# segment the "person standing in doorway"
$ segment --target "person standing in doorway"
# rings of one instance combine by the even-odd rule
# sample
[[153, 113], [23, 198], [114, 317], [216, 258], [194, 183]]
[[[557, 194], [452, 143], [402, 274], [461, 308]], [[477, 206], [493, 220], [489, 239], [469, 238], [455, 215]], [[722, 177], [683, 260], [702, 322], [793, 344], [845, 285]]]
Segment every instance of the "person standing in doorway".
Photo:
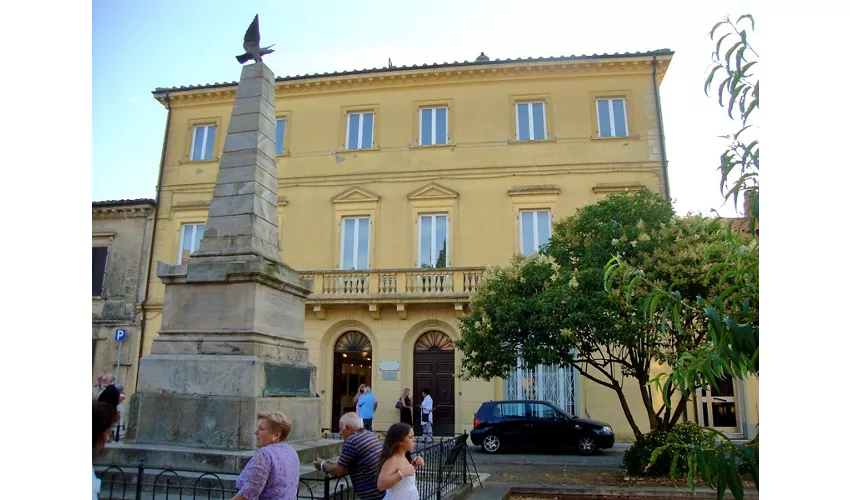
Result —
[[355, 407], [355, 413], [359, 415], [359, 408], [358, 403], [359, 399], [364, 393], [364, 392], [366, 385], [364, 384], [360, 384], [358, 388], [357, 392], [353, 398], [352, 402]]
[[432, 428], [433, 418], [433, 401], [430, 395], [430, 388], [424, 388], [421, 393], [423, 398], [421, 409], [421, 417], [423, 432], [423, 442], [428, 443], [433, 442], [433, 432]]
[[375, 412], [378, 406], [378, 403], [373, 394], [370, 387], [367, 385], [364, 389], [364, 393], [360, 396], [357, 403], [357, 407], [359, 410], [359, 414], [363, 420], [365, 429], [372, 431], [372, 424]]
[[412, 402], [410, 396], [410, 388], [405, 388], [399, 399], [400, 408], [400, 422], [408, 424], [412, 426], [413, 425], [412, 414]]

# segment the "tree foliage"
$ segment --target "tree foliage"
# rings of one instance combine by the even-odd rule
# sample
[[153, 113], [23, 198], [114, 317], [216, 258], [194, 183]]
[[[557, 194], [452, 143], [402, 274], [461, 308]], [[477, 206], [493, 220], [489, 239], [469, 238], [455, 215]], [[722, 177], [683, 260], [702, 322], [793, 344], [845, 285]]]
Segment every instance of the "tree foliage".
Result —
[[[605, 266], [613, 253], [635, 266], [649, 270], [654, 281], [681, 286], [688, 300], [713, 293], [714, 284], [703, 279], [708, 267], [721, 261], [703, 261], [704, 252], [719, 239], [717, 222], [699, 218], [676, 218], [669, 202], [659, 195], [643, 190], [637, 192], [614, 194], [602, 201], [579, 209], [576, 214], [555, 224], [549, 244], [536, 255], [515, 258], [510, 267], [488, 269], [482, 286], [471, 301], [470, 314], [460, 320], [461, 338], [457, 345], [463, 352], [462, 370], [464, 376], [486, 378], [503, 377], [522, 360], [528, 367], [539, 364], [572, 365], [586, 378], [614, 391], [632, 430], [638, 436], [642, 435], [634, 411], [645, 412], [652, 429], [667, 429], [685, 412], [687, 397], [679, 398], [679, 404], [671, 408], [662, 405], [650, 384], [654, 365], [674, 361], [702, 344], [706, 334], [704, 322], [695, 321], [696, 315], [687, 310], [670, 318], [667, 326], [648, 320], [630, 302], [635, 297], [645, 296], [651, 289], [636, 286], [623, 293], [608, 293], [604, 286]], [[641, 403], [638, 409], [629, 407], [623, 387], [627, 376], [636, 379], [641, 391]], [[663, 398], [670, 401], [676, 388], [671, 386]]]
[[[726, 75], [716, 87], [720, 106], [725, 107], [729, 117], [738, 123], [738, 131], [728, 136], [730, 143], [720, 157], [720, 190], [727, 201], [731, 198], [737, 209], [739, 195], [745, 195], [746, 221], [736, 228], [731, 224], [720, 233], [723, 237], [709, 246], [702, 261], [711, 262], [702, 281], [716, 285], [715, 293], [699, 294], [695, 304], [683, 299], [682, 285], [665, 283], [653, 278], [648, 270], [617, 255], [608, 263], [605, 279], [606, 289], [615, 297], [624, 291], [641, 312], [644, 319], [666, 327], [669, 318], [688, 313], [696, 315], [707, 327], [707, 341], [692, 351], [684, 351], [671, 363], [672, 372], [659, 375], [652, 380], [663, 392], [668, 409], [676, 404], [665, 396], [675, 388], [689, 394], [701, 388], [717, 387], [720, 380], [732, 378], [743, 379], [759, 375], [759, 238], [740, 239], [740, 229], [756, 234], [758, 225], [759, 177], [759, 141], [753, 137], [757, 129], [753, 122], [759, 107], [759, 82], [755, 74], [758, 55], [748, 39], [747, 25], [754, 31], [754, 18], [750, 15], [742, 15], [734, 22], [728, 18], [716, 24], [709, 34], [716, 41], [712, 68], [705, 82], [705, 90], [708, 95], [718, 75]], [[697, 473], [717, 490], [719, 499], [728, 487], [736, 499], [743, 499], [739, 463], [750, 473], [758, 486], [758, 435], [745, 447], [733, 445], [725, 435], [712, 429], [705, 429], [714, 436], [709, 447], [669, 442], [655, 450], [654, 457], [671, 450], [687, 459], [690, 477]], [[674, 321], [673, 327], [681, 331], [682, 327]], [[638, 300], [638, 289], [644, 296]]]

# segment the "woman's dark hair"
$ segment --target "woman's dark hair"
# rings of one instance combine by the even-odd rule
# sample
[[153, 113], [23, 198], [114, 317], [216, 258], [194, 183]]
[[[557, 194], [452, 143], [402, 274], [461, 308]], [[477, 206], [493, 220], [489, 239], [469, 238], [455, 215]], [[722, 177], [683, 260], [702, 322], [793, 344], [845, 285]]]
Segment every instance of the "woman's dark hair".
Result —
[[117, 411], [110, 404], [102, 402], [93, 402], [93, 448], [97, 445], [98, 441], [103, 435], [117, 420]]
[[[395, 423], [387, 430], [380, 461], [379, 470], [387, 460], [391, 457], [402, 440], [406, 438], [412, 428], [412, 426], [406, 423]], [[412, 456], [410, 452], [406, 452], [405, 456], [408, 461], [412, 463]]]

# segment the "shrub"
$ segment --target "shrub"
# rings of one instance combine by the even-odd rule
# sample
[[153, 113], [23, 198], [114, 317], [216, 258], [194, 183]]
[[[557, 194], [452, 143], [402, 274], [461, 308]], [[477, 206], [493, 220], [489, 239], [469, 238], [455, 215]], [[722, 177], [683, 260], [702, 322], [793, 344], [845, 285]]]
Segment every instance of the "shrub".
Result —
[[758, 439], [756, 438], [743, 444], [739, 445], [739, 454], [742, 459], [737, 468], [738, 474], [742, 476], [748, 476], [753, 479], [757, 480], [759, 447]]
[[[677, 452], [666, 448], [657, 458], [655, 463], [647, 470], [654, 450], [666, 444], [679, 448], [683, 446], [688, 447], [695, 445], [705, 446], [710, 445], [714, 441], [710, 433], [704, 428], [695, 423], [690, 422], [674, 425], [668, 432], [657, 430], [641, 435], [633, 445], [624, 453], [623, 465], [630, 476], [658, 476], [669, 475], [674, 456]], [[686, 458], [681, 454], [676, 467], [678, 473], [687, 474], [688, 467]]]

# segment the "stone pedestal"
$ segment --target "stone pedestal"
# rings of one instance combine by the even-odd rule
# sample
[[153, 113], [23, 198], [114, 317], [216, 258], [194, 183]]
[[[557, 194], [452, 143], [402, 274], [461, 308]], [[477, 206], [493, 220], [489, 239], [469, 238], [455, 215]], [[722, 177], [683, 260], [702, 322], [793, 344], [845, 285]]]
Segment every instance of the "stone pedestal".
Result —
[[171, 445], [223, 450], [247, 450], [253, 448], [256, 417], [258, 412], [281, 410], [294, 421], [289, 441], [316, 440], [320, 434], [321, 401], [316, 396], [316, 368], [309, 363], [304, 338], [305, 297], [309, 294], [309, 285], [281, 260], [277, 214], [277, 184], [275, 150], [274, 75], [262, 62], [243, 68], [203, 238], [198, 249], [184, 265], [158, 263], [157, 275], [165, 285], [161, 330], [152, 345], [151, 354], [140, 359], [137, 391], [129, 407], [127, 438], [136, 444]]
[[320, 399], [316, 397], [316, 369], [308, 362], [308, 352], [304, 344], [304, 298], [308, 291], [298, 274], [281, 264], [237, 263], [230, 261], [208, 262], [190, 259], [189, 264], [173, 266], [160, 263], [157, 274], [166, 284], [162, 326], [151, 353], [140, 360], [138, 391], [131, 402], [127, 437], [138, 443], [179, 445], [232, 450], [252, 449], [257, 412], [281, 410], [294, 421], [290, 441], [317, 439], [320, 433]]

